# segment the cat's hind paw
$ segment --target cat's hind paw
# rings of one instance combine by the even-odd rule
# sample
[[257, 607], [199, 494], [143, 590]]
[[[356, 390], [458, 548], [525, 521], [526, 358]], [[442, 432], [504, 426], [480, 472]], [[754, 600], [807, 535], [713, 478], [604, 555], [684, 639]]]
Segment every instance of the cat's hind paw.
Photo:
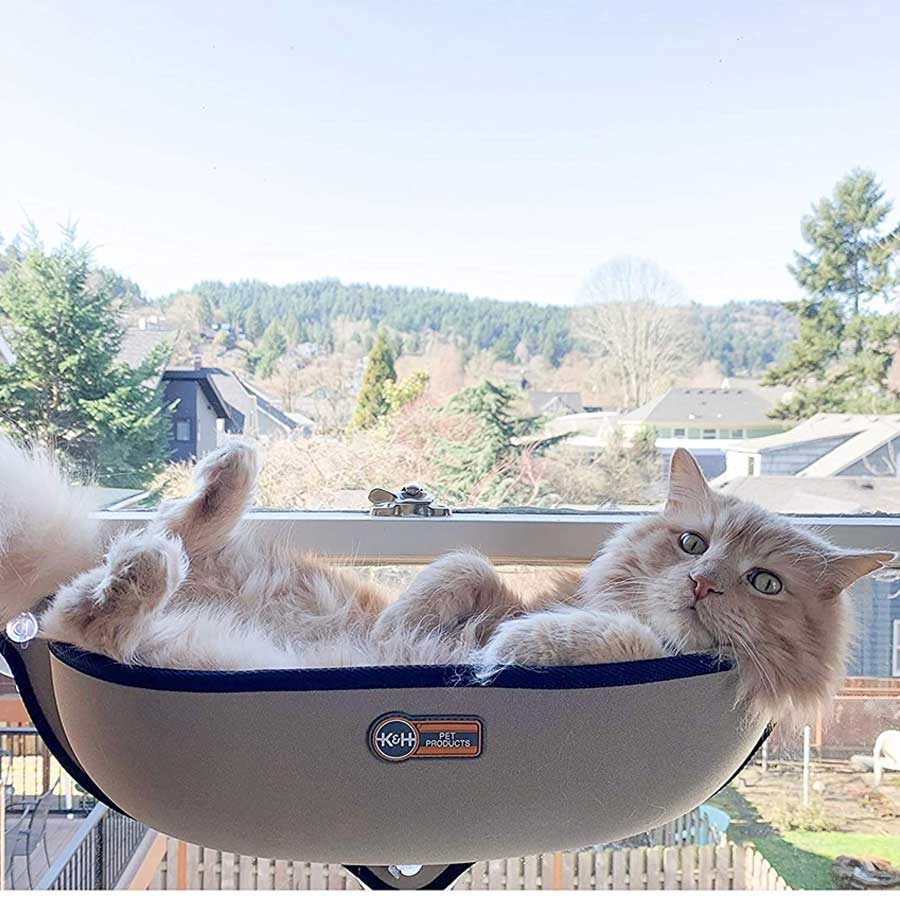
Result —
[[253, 490], [260, 467], [259, 453], [255, 445], [245, 440], [233, 439], [219, 447], [202, 458], [195, 468], [194, 479], [198, 491], [207, 491], [214, 487], [232, 493], [247, 493]]
[[241, 440], [232, 440], [204, 456], [194, 471], [195, 491], [189, 498], [162, 501], [156, 518], [149, 527], [151, 531], [172, 533], [180, 537], [188, 554], [215, 552], [224, 546], [251, 502], [260, 466], [259, 454], [254, 444]]

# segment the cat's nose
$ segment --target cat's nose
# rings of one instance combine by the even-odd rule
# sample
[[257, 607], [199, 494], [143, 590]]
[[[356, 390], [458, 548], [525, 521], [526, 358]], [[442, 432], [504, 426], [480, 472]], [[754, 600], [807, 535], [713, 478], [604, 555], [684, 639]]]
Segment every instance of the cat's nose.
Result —
[[710, 593], [720, 593], [716, 588], [714, 582], [702, 574], [690, 573], [690, 577], [693, 583], [693, 591], [694, 599], [698, 600], [702, 599]]

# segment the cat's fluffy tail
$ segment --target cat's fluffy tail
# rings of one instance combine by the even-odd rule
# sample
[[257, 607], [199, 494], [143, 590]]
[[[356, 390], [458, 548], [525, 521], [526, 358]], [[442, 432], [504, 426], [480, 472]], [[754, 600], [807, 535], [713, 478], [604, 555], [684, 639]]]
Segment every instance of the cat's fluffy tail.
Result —
[[49, 453], [39, 450], [25, 450], [0, 436], [0, 627], [20, 612], [30, 609], [68, 580], [93, 565], [98, 552], [97, 525], [88, 518], [92, 507], [87, 490], [71, 485]]

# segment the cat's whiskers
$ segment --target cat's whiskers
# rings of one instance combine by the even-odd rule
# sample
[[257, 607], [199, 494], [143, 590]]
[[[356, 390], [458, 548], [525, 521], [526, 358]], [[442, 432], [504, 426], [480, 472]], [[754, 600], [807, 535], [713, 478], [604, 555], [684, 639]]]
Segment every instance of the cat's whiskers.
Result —
[[773, 698], [777, 696], [777, 692], [763, 662], [756, 651], [751, 646], [741, 635], [735, 633], [733, 636], [753, 665], [760, 678], [768, 689], [770, 694]]

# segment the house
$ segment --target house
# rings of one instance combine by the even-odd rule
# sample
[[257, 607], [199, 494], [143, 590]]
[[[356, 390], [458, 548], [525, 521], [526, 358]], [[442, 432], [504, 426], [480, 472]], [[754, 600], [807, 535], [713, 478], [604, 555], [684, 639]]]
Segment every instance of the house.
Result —
[[548, 422], [535, 437], [539, 439], [567, 435], [562, 446], [577, 452], [583, 458], [590, 460], [600, 453], [606, 446], [620, 419], [620, 414], [614, 411], [585, 411], [585, 412], [560, 415]]
[[644, 428], [651, 427], [656, 431], [658, 448], [665, 465], [677, 447], [684, 447], [691, 450], [707, 478], [713, 478], [726, 470], [726, 450], [734, 441], [779, 433], [790, 425], [769, 416], [778, 401], [778, 396], [747, 387], [694, 388], [690, 387], [675, 387], [640, 407], [622, 416], [620, 422], [625, 438], [633, 438]]
[[178, 329], [169, 326], [155, 316], [151, 319], [141, 318], [137, 326], [127, 328], [124, 332], [117, 359], [120, 363], [124, 363], [133, 368], [141, 367], [154, 353], [160, 352], [160, 357], [155, 376], [150, 376], [146, 382], [147, 386], [155, 386], [167, 365], [180, 333]]
[[314, 423], [306, 417], [287, 414], [259, 389], [232, 372], [223, 369], [198, 367], [166, 369], [162, 374], [165, 406], [176, 404], [172, 416], [171, 459], [178, 461], [198, 459], [217, 447], [222, 433], [250, 435], [264, 440], [292, 434], [309, 438], [314, 431]]
[[660, 439], [674, 439], [708, 441], [741, 439], [778, 433], [788, 426], [768, 417], [776, 402], [760, 393], [743, 388], [704, 388], [674, 387], [661, 396], [624, 415], [621, 421], [626, 435], [636, 433], [643, 427], [652, 426]]
[[742, 475], [786, 475], [807, 478], [898, 475], [897, 454], [900, 449], [900, 415], [881, 416], [820, 413], [782, 433], [734, 443], [727, 448], [725, 476], [732, 478]]
[[559, 392], [534, 390], [529, 392], [528, 398], [530, 407], [533, 414], [539, 416], [560, 416], [585, 412], [580, 392]]
[[[723, 476], [715, 482], [718, 491], [756, 502], [776, 512], [790, 514], [861, 515], [900, 511], [900, 479], [892, 477], [865, 477], [836, 475], [799, 478], [794, 475]], [[900, 572], [897, 577], [886, 575], [866, 578], [856, 583], [850, 592], [856, 619], [856, 635], [852, 645], [848, 669], [849, 676], [875, 678], [900, 678]]]

